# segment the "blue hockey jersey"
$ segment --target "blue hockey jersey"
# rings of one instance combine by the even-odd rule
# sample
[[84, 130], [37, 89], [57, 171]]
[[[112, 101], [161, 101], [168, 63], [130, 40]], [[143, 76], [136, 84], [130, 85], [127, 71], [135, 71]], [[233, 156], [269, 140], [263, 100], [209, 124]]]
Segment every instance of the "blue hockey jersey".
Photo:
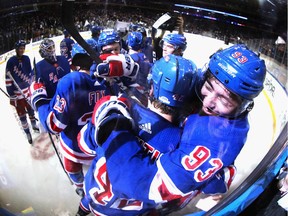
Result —
[[[135, 123], [135, 130], [133, 134], [137, 137], [141, 145], [141, 151], [146, 150], [146, 153], [150, 155], [152, 159], [157, 159], [160, 155], [161, 152], [166, 152], [174, 150], [177, 146], [180, 140], [182, 129], [174, 125], [156, 113], [148, 109], [131, 99], [131, 112], [130, 114], [133, 119]], [[94, 124], [90, 121], [84, 126], [78, 135], [78, 139], [79, 147], [87, 154], [91, 155], [95, 155], [98, 148], [94, 135], [95, 133], [95, 128]], [[173, 137], [169, 136], [164, 136], [168, 134], [173, 134]]]
[[[84, 187], [86, 192], [86, 196], [81, 203], [82, 208], [89, 212], [89, 204], [94, 213], [100, 213], [110, 215], [133, 215], [148, 211], [155, 207], [155, 202], [145, 203], [127, 196], [118, 187], [118, 183], [109, 181], [110, 177], [110, 173], [107, 174], [106, 165], [106, 155], [103, 154], [103, 149], [98, 147], [94, 139], [94, 131], [95, 129], [92, 123], [88, 123], [81, 131], [79, 134], [79, 142], [80, 148], [90, 155], [97, 154], [97, 158], [93, 162], [88, 171], [85, 177]], [[149, 156], [149, 163], [153, 164], [153, 161], [159, 157], [162, 152], [168, 152], [174, 150], [177, 146], [180, 140], [182, 130], [171, 123], [156, 113], [134, 102], [132, 100], [131, 115], [135, 121], [136, 127], [131, 143], [128, 141], [131, 137], [120, 134], [123, 139], [122, 142], [130, 143], [132, 152], [127, 149], [127, 154], [139, 156], [140, 158]], [[114, 132], [108, 139], [116, 142], [120, 141], [118, 137], [116, 139], [112, 139]], [[113, 151], [117, 152], [117, 148], [120, 147], [120, 152], [122, 146], [112, 145], [110, 147], [115, 148]], [[129, 171], [129, 175], [133, 176], [135, 174]], [[111, 197], [105, 197], [106, 192]], [[103, 181], [98, 182], [101, 177]], [[136, 169], [140, 170], [142, 166], [141, 166]], [[121, 160], [119, 160], [119, 164], [121, 164]], [[111, 171], [111, 175], [115, 174]], [[115, 172], [116, 176], [119, 173]], [[114, 185], [117, 190], [114, 190]], [[130, 185], [132, 189], [134, 186]], [[101, 193], [102, 190], [104, 194]]]
[[7, 72], [11, 72], [10, 73], [15, 81], [26, 97], [28, 96], [29, 92], [30, 81], [31, 81], [33, 75], [31, 69], [31, 64], [30, 59], [28, 56], [24, 55], [20, 58], [16, 57], [18, 56], [13, 56], [7, 61], [6, 68], [5, 82], [7, 91], [10, 96], [17, 96], [18, 99], [22, 99], [23, 97], [21, 93], [14, 84], [12, 79], [7, 75]]
[[88, 157], [79, 149], [77, 141], [77, 135], [82, 127], [91, 119], [95, 103], [102, 97], [111, 93], [104, 84], [98, 80], [90, 78], [90, 75], [82, 72], [74, 71], [65, 76], [59, 81], [56, 92], [49, 104], [44, 104], [38, 108], [39, 117], [41, 122], [47, 130], [54, 134], [60, 134], [60, 142], [62, 154], [67, 158], [75, 162], [89, 164], [92, 157]]
[[[230, 120], [225, 118], [212, 116], [201, 116], [195, 114], [188, 117], [183, 133], [179, 147], [172, 151], [162, 154], [156, 162], [152, 163], [150, 159], [144, 155], [141, 149], [141, 145], [133, 135], [127, 131], [118, 132], [114, 131], [108, 138], [101, 148], [97, 149], [100, 156], [98, 161], [94, 161], [85, 178], [85, 188], [88, 195], [83, 200], [81, 204], [90, 202], [90, 206], [94, 209], [96, 213], [104, 213], [108, 215], [134, 215], [149, 211], [158, 205], [183, 198], [189, 200], [210, 181], [221, 168], [231, 165], [241, 150], [245, 142], [249, 128], [247, 117], [245, 118]], [[173, 136], [173, 133], [164, 135], [167, 137]], [[218, 181], [213, 189], [222, 183]]]
[[151, 37], [147, 37], [144, 43], [144, 48], [143, 46], [142, 51], [149, 60], [150, 63], [154, 63], [156, 59], [155, 53], [152, 45], [152, 39]]
[[141, 86], [145, 87], [146, 90], [148, 88], [147, 83], [147, 77], [149, 73], [152, 66], [152, 64], [150, 64], [144, 53], [139, 52], [137, 53], [130, 54], [130, 55], [135, 62], [139, 64], [139, 70], [137, 75], [136, 80], [135, 82]]
[[70, 73], [70, 65], [67, 59], [63, 56], [56, 56], [57, 58], [57, 62], [53, 64], [49, 63], [48, 61], [44, 59], [40, 61], [36, 64], [36, 80], [37, 82], [40, 77], [42, 84], [43, 82], [46, 88], [48, 98], [52, 98], [54, 96], [57, 86], [59, 80], [64, 76], [69, 73]]
[[[245, 118], [230, 120], [225, 118], [213, 116], [200, 116], [196, 114], [189, 116], [184, 128], [179, 147], [173, 151], [162, 154], [154, 164], [149, 161], [149, 158], [139, 155], [136, 145], [131, 144], [134, 142], [128, 132], [116, 133], [112, 134], [102, 146], [105, 153], [106, 161], [106, 168], [109, 175], [109, 180], [115, 191], [120, 191], [126, 196], [134, 199], [141, 200], [145, 203], [163, 203], [180, 197], [184, 197], [197, 190], [201, 190], [204, 185], [223, 167], [231, 165], [241, 150], [245, 142], [249, 128], [247, 117]], [[127, 136], [124, 140], [119, 138], [123, 136]], [[129, 141], [125, 143], [125, 139]]]

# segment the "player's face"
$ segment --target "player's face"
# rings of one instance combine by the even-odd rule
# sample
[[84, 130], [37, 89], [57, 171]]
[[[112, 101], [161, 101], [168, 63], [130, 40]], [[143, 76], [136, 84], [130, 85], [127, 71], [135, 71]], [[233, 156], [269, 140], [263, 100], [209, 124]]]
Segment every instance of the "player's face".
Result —
[[105, 53], [120, 54], [120, 49], [121, 51], [120, 44], [118, 43], [112, 43], [114, 44], [110, 44], [102, 47], [102, 52]]
[[25, 51], [25, 47], [24, 46], [20, 46], [17, 50], [17, 54], [18, 56], [22, 56], [23, 55]]
[[55, 45], [52, 45], [47, 48], [47, 52], [52, 53], [52, 54], [55, 53]]
[[231, 92], [225, 88], [223, 84], [218, 81], [215, 77], [212, 77], [207, 79], [203, 86], [201, 90], [201, 93], [203, 100], [202, 110], [205, 114], [210, 115], [231, 116], [237, 112], [237, 108], [239, 107], [241, 103], [241, 99]]
[[170, 44], [165, 41], [164, 40], [162, 47], [163, 51], [162, 52], [162, 56], [164, 57], [170, 54], [173, 54], [174, 50], [175, 52], [175, 47], [171, 44]]

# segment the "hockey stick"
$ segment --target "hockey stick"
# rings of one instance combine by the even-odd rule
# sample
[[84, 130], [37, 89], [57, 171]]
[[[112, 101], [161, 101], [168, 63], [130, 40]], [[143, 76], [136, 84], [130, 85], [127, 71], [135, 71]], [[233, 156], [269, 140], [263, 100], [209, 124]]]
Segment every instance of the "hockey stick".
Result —
[[70, 178], [64, 167], [64, 165], [61, 159], [59, 154], [58, 153], [57, 149], [51, 134], [52, 133], [48, 132], [49, 137], [52, 144], [54, 150], [59, 160], [62, 167], [62, 168], [67, 176], [72, 186], [74, 184]]
[[86, 42], [83, 38], [79, 33], [74, 24], [73, 14], [74, 10], [74, 4], [75, 0], [62, 0], [62, 18], [61, 16], [62, 23], [64, 27], [77, 42], [83, 49], [85, 49], [90, 56], [97, 64], [102, 63], [102, 61], [97, 54], [95, 50], [93, 50], [91, 46], [88, 44]]
[[34, 55], [33, 64], [33, 68], [34, 66], [33, 70], [34, 74], [34, 78], [35, 80], [33, 81], [37, 81], [36, 78], [37, 74], [36, 76], [36, 62], [35, 57]]
[[24, 94], [22, 90], [17, 83], [11, 74], [10, 71], [6, 71], [8, 72], [6, 73], [13, 82], [13, 83], [17, 89], [23, 97], [31, 107], [33, 110], [33, 107], [30, 101]]
[[[9, 77], [10, 78], [11, 78], [15, 86], [20, 93], [32, 109], [35, 111], [33, 108], [33, 107], [30, 101], [24, 94], [19, 86], [11, 74], [9, 70], [7, 73], [7, 74]], [[40, 121], [35, 117], [34, 117], [36, 121]]]
[[[80, 34], [75, 26], [73, 19], [74, 4], [75, 0], [62, 0], [62, 15], [61, 20], [64, 27], [75, 40], [83, 49], [85, 49], [92, 59], [98, 64], [103, 62], [99, 57], [95, 50], [92, 49], [90, 45], [86, 43], [86, 42]], [[106, 84], [110, 90], [110, 92], [114, 95], [116, 95], [111, 85], [108, 76], [106, 79]]]
[[1, 92], [2, 92], [9, 98], [11, 97], [0, 87]]

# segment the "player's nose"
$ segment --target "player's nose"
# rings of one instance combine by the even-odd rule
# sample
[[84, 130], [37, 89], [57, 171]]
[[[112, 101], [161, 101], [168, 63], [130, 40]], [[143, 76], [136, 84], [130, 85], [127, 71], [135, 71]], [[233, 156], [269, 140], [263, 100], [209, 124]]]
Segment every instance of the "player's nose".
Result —
[[210, 110], [214, 110], [216, 106], [216, 102], [215, 98], [216, 100], [215, 96], [211, 95], [210, 96], [206, 96], [203, 100], [203, 106], [210, 109]]

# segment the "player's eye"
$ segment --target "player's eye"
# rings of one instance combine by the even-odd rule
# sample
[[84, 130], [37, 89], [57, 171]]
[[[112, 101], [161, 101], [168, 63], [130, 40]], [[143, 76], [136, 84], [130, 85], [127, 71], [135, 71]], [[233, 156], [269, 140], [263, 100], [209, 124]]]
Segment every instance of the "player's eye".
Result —
[[204, 88], [210, 92], [213, 90], [213, 89], [210, 83], [206, 82], [204, 84]]
[[104, 49], [106, 50], [102, 50], [103, 54], [107, 54], [112, 52], [114, 50], [112, 49]]

